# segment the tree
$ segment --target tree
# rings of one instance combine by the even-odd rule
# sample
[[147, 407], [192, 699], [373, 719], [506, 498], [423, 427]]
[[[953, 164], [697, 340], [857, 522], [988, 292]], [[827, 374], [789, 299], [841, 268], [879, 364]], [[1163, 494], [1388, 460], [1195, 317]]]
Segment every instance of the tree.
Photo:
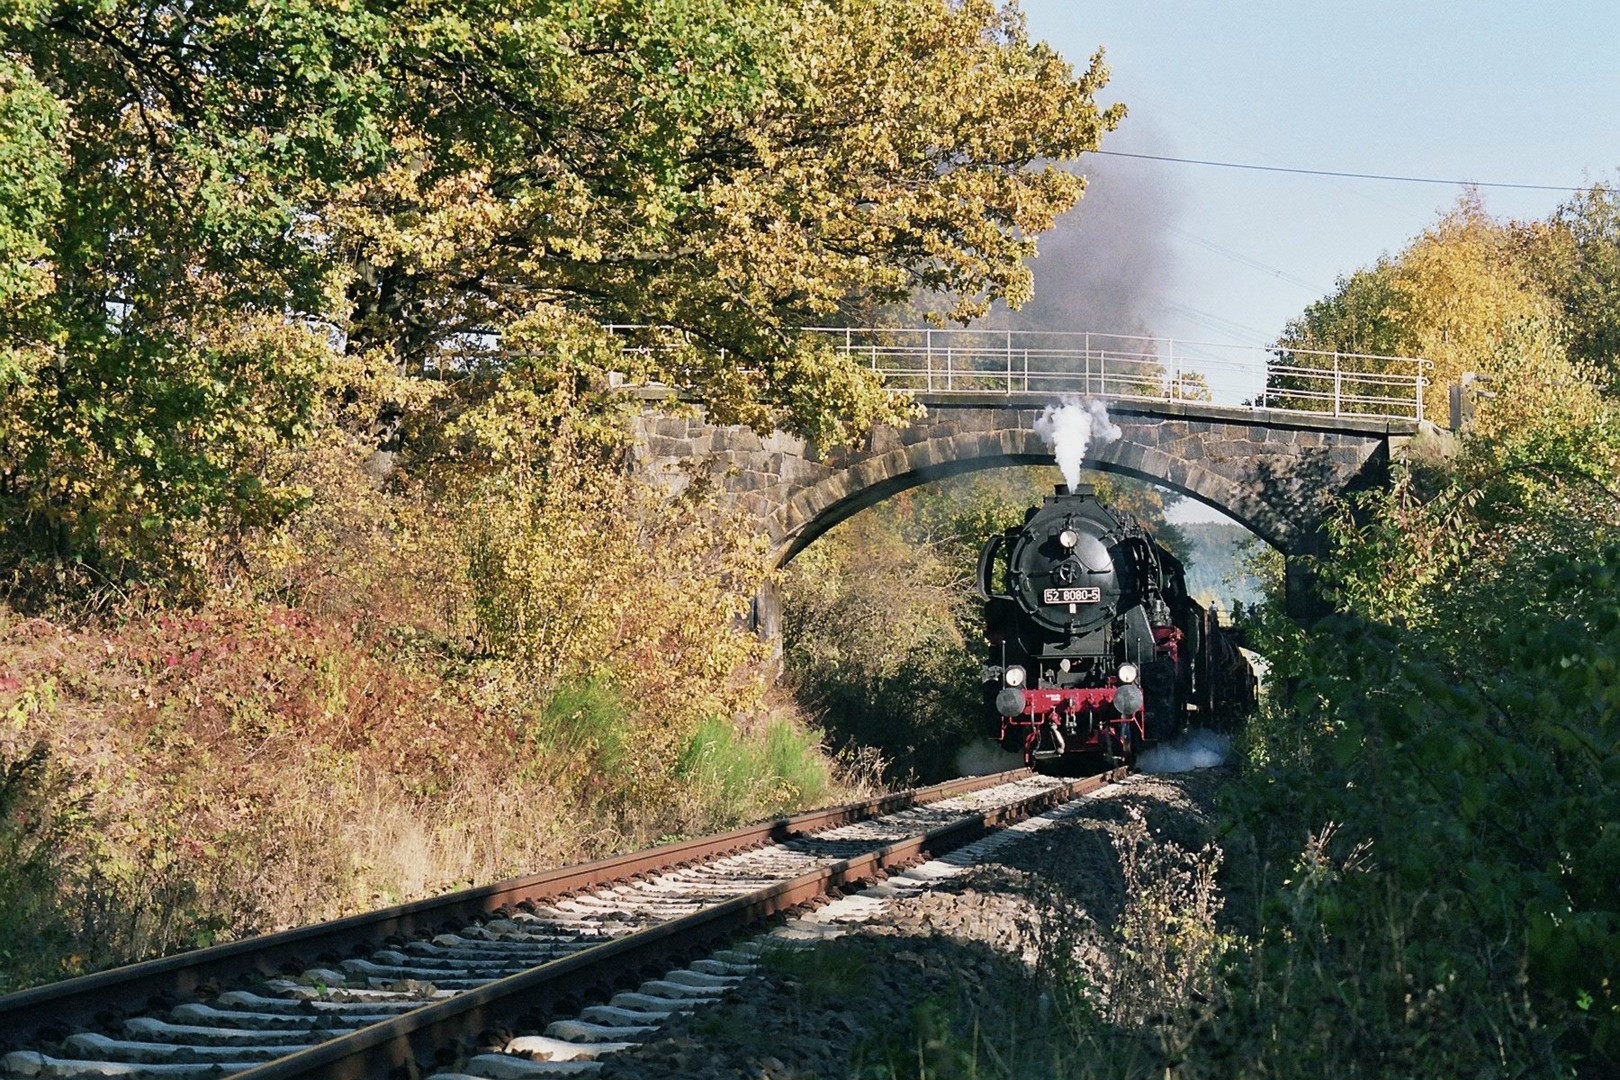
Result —
[[[60, 151], [68, 121], [60, 102], [34, 78], [31, 70], [11, 58], [0, 55], [0, 402], [14, 401], [50, 357], [41, 346], [49, 296], [55, 284], [48, 257], [51, 246], [50, 225], [60, 211], [62, 200]], [[0, 404], [0, 498], [15, 497], [22, 481], [14, 431], [9, 430], [6, 408]]]
[[341, 416], [395, 440], [414, 391], [388, 378], [477, 373], [463, 353], [515, 325], [567, 319], [672, 325], [693, 344], [643, 353], [648, 375], [691, 384], [717, 416], [839, 439], [904, 413], [869, 371], [791, 328], [866, 303], [928, 290], [959, 318], [997, 297], [1027, 298], [1033, 238], [1080, 195], [1081, 180], [1045, 162], [1089, 151], [1123, 114], [1092, 101], [1107, 75], [1099, 56], [1077, 76], [1057, 53], [1028, 39], [1020, 15], [986, 0], [584, 0], [566, 5], [509, 0], [416, 4], [307, 0], [279, 6], [224, 0], [181, 6], [155, 0], [36, 0], [0, 9], [2, 124], [19, 133], [19, 152], [0, 155], [2, 288], [27, 288], [30, 303], [4, 316], [11, 341], [0, 367], [6, 558], [77, 560], [100, 576], [171, 575], [229, 555], [230, 537], [283, 516], [302, 494], [267, 482], [264, 463]]
[[1016, 506], [998, 509], [995, 491], [957, 479], [912, 492], [858, 514], [810, 546], [790, 564], [784, 576], [784, 640], [787, 677], [805, 702], [818, 711], [835, 747], [877, 747], [893, 776], [932, 779], [957, 774], [957, 753], [980, 731], [982, 614], [970, 585], [981, 523], [1002, 529]]
[[[1434, 388], [1443, 388], [1459, 382], [1463, 372], [1490, 370], [1500, 341], [1517, 323], [1555, 315], [1555, 304], [1537, 282], [1523, 254], [1524, 227], [1492, 220], [1475, 194], [1470, 194], [1393, 258], [1381, 259], [1375, 266], [1340, 279], [1336, 291], [1287, 324], [1277, 348], [1374, 355], [1339, 358], [1343, 372], [1411, 375], [1410, 364], [1376, 357], [1420, 357], [1433, 365], [1423, 372]], [[1388, 391], [1356, 379], [1344, 393], [1388, 397]], [[1319, 383], [1308, 386], [1298, 378], [1273, 377], [1273, 388], [1323, 389]], [[1319, 366], [1320, 359], [1300, 358], [1300, 366]], [[1444, 401], [1443, 395], [1430, 390], [1425, 400]]]
[[1561, 206], [1548, 223], [1533, 232], [1529, 255], [1544, 287], [1558, 303], [1569, 332], [1569, 355], [1604, 369], [1611, 392], [1620, 380], [1620, 195], [1611, 184], [1598, 183]]
[[282, 514], [297, 495], [266, 486], [260, 470], [266, 457], [304, 437], [335, 377], [323, 330], [294, 316], [323, 309], [333, 270], [310, 208], [324, 189], [380, 160], [385, 147], [371, 122], [386, 88], [363, 43], [375, 39], [379, 20], [360, 9], [324, 8], [63, 3], [10, 6], [0, 14], [0, 34], [13, 86], [29, 88], [28, 139], [38, 154], [0, 160], [0, 186], [12, 191], [36, 169], [59, 194], [28, 204], [37, 245], [28, 260], [36, 279], [32, 302], [8, 313], [9, 354], [8, 391], [0, 404], [0, 454], [8, 473], [3, 492], [7, 563], [20, 556], [80, 562], [98, 576], [118, 581], [138, 568], [162, 576], [209, 559], [212, 539]]
[[1395, 265], [1390, 258], [1382, 258], [1373, 266], [1339, 278], [1333, 293], [1308, 305], [1301, 316], [1288, 322], [1278, 344], [1286, 348], [1304, 348], [1379, 355], [1399, 355], [1417, 350], [1416, 339], [1397, 317], [1399, 298], [1393, 278]]
[[[1298, 875], [1278, 895], [1275, 911], [1303, 916], [1261, 949], [1261, 970], [1320, 972], [1325, 986], [1351, 987], [1356, 998], [1397, 1000], [1413, 970], [1470, 1008], [1431, 1007], [1439, 1025], [1409, 1010], [1391, 1034], [1414, 1043], [1403, 1062], [1451, 1042], [1451, 1072], [1482, 1068], [1464, 1064], [1487, 1030], [1537, 1033], [1497, 1049], [1491, 1068], [1545, 1073], [1555, 1044], [1598, 1076], [1613, 1072], [1620, 1040], [1620, 1007], [1610, 978], [1620, 947], [1612, 888], [1616, 849], [1603, 835], [1615, 818], [1613, 673], [1620, 641], [1612, 580], [1620, 535], [1620, 416], [1589, 353], [1602, 317], [1578, 314], [1575, 281], [1601, 275], [1601, 242], [1580, 253], [1564, 210], [1548, 223], [1502, 225], [1466, 203], [1394, 258], [1363, 274], [1300, 321], [1317, 330], [1347, 327], [1368, 310], [1393, 340], [1416, 343], [1436, 359], [1436, 372], [1484, 371], [1493, 395], [1480, 400], [1475, 423], [1447, 458], [1398, 462], [1391, 487], [1360, 494], [1330, 524], [1335, 544], [1318, 568], [1340, 614], [1306, 630], [1262, 616], [1256, 632], [1286, 697], [1255, 745], [1268, 761], [1263, 783], [1250, 788], [1249, 818], [1268, 830], [1310, 830], [1326, 821], [1383, 854], [1378, 865], [1320, 884]], [[1423, 941], [1403, 938], [1409, 926], [1423, 926]], [[1595, 196], [1580, 213], [1602, 217]], [[1375, 295], [1383, 302], [1359, 307], [1349, 301]], [[1380, 956], [1381, 941], [1401, 944]]]
[[[1107, 76], [1099, 55], [1079, 78], [1050, 48], [1029, 42], [1020, 15], [989, 2], [808, 0], [731, 4], [705, 0], [621, 0], [589, 6], [589, 19], [554, 13], [509, 22], [488, 18], [436, 22], [403, 87], [408, 113], [387, 174], [346, 193], [339, 210], [343, 243], [362, 272], [351, 285], [359, 345], [389, 350], [408, 364], [427, 362], [447, 332], [494, 329], [543, 305], [558, 305], [604, 322], [669, 325], [695, 347], [676, 351], [655, 334], [655, 376], [695, 386], [717, 417], [842, 439], [898, 414], [870, 371], [792, 329], [924, 294], [938, 298], [941, 315], [966, 319], [999, 297], [1027, 300], [1033, 239], [1079, 196], [1083, 181], [1041, 159], [1066, 160], [1094, 147], [1123, 111], [1098, 109], [1091, 100]], [[504, 57], [546, 55], [567, 45], [549, 64], [512, 66]]]

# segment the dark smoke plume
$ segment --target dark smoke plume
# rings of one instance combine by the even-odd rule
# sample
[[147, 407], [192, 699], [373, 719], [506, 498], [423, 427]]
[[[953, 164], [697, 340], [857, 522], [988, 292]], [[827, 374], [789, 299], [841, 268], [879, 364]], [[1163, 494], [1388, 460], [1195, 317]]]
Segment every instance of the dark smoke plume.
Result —
[[[1170, 231], [1176, 216], [1177, 195], [1165, 174], [1150, 162], [1090, 155], [1069, 167], [1088, 176], [1087, 188], [1079, 204], [1038, 240], [1039, 256], [1029, 264], [1035, 276], [1035, 297], [1016, 312], [999, 303], [976, 328], [1051, 331], [1078, 330], [1131, 335], [1152, 335], [1170, 291], [1173, 262]], [[1138, 121], [1126, 120], [1127, 129], [1104, 141], [1108, 149], [1151, 152], [1154, 140]]]

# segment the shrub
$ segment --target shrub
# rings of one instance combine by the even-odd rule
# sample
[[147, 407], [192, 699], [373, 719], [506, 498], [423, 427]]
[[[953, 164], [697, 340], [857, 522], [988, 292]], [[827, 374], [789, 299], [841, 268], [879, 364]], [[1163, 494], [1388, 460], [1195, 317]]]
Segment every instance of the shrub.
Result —
[[956, 578], [960, 570], [927, 549], [907, 544], [878, 520], [851, 521], [840, 535], [825, 538], [796, 560], [785, 591], [785, 644], [788, 675], [841, 747], [873, 746], [891, 763], [891, 774], [936, 779], [954, 775], [956, 753], [978, 732], [979, 662], [963, 630], [970, 600]]
[[0, 993], [73, 972], [81, 960], [72, 953], [73, 934], [60, 900], [74, 871], [71, 848], [86, 821], [83, 803], [73, 797], [71, 780], [41, 740], [26, 752], [16, 753], [6, 741], [0, 741], [0, 939]]
[[700, 723], [681, 756], [674, 773], [711, 808], [707, 817], [730, 825], [820, 804], [835, 788], [828, 759], [820, 752], [819, 735], [778, 716], [751, 730], [740, 730], [728, 721], [712, 718]]

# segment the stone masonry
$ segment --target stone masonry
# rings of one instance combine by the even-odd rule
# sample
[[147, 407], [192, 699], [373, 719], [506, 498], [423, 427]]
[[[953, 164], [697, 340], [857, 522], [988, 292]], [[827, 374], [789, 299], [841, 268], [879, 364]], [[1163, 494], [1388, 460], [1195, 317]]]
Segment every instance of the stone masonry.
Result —
[[[947, 476], [986, 468], [1052, 463], [1052, 452], [1034, 432], [1035, 419], [1050, 400], [1042, 396], [919, 396], [927, 416], [902, 429], [879, 427], [854, 446], [825, 449], [780, 431], [764, 437], [748, 429], [710, 424], [691, 406], [676, 412], [648, 410], [636, 419], [636, 468], [678, 490], [705, 473], [731, 503], [747, 509], [770, 539], [778, 566], [847, 517], [900, 491]], [[1321, 416], [1191, 403], [1111, 402], [1110, 416], [1124, 434], [1112, 442], [1093, 441], [1085, 466], [1151, 481], [1220, 509], [1289, 557], [1319, 552], [1323, 520], [1329, 506], [1341, 493], [1383, 481], [1391, 455], [1418, 431], [1416, 422]], [[1289, 558], [1291, 603], [1296, 587], [1295, 558]], [[1303, 612], [1305, 582], [1301, 578], [1299, 606]]]

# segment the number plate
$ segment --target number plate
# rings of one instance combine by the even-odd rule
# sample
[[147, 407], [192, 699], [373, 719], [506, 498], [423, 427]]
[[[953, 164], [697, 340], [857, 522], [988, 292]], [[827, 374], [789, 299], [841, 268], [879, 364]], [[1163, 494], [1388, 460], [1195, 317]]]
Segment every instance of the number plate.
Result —
[[1100, 602], [1100, 587], [1045, 589], [1043, 595], [1043, 604], [1058, 605]]

